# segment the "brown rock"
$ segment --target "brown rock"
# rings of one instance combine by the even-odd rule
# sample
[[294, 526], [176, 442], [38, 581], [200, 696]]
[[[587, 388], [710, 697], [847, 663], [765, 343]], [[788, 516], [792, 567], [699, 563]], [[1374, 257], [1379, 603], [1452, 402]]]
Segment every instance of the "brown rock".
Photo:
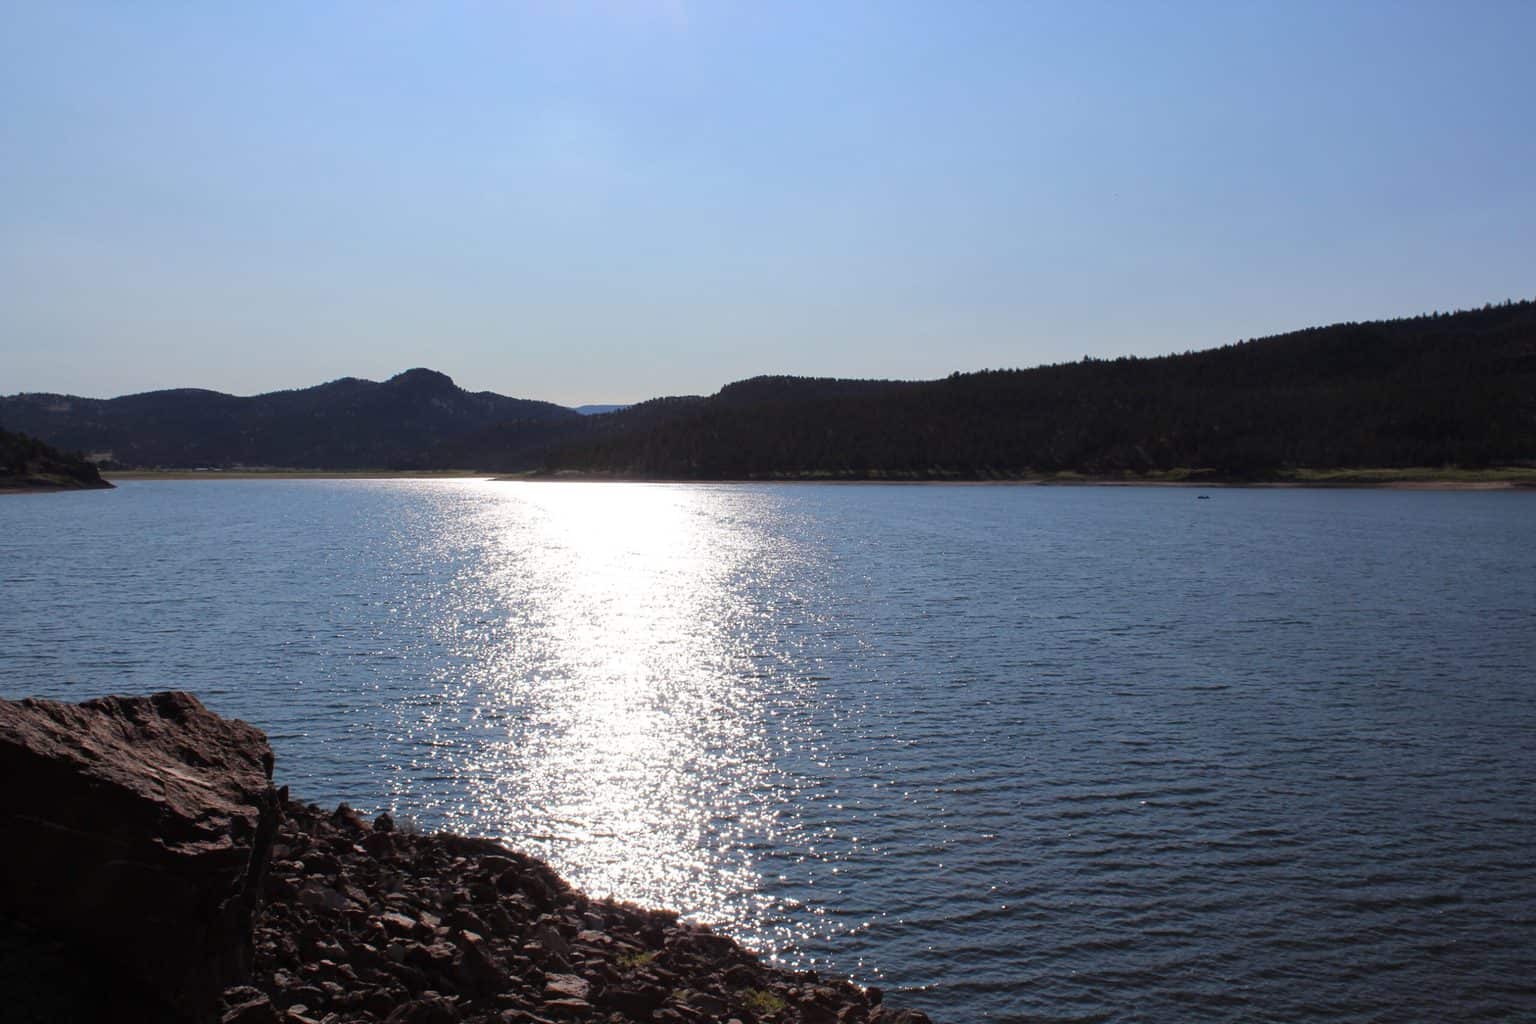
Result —
[[460, 1016], [454, 1003], [437, 992], [431, 990], [422, 993], [417, 999], [399, 1005], [386, 1019], [389, 1024], [454, 1024]]
[[446, 922], [450, 928], [456, 928], [482, 935], [489, 934], [491, 930], [480, 917], [470, 910], [460, 907], [447, 916]]
[[590, 991], [590, 984], [579, 976], [559, 973], [546, 975], [544, 994], [545, 1000], [564, 999], [573, 999], [586, 1000]]
[[233, 1004], [220, 1016], [220, 1024], [278, 1024], [278, 1012], [272, 1005], [267, 995], [253, 990], [246, 990], [250, 993], [242, 1000]]
[[382, 915], [379, 919], [388, 934], [397, 938], [408, 938], [414, 933], [418, 926], [418, 922], [409, 916], [396, 912], [389, 912]]
[[423, 968], [443, 969], [452, 964], [455, 952], [454, 947], [447, 943], [435, 942], [428, 945], [413, 944], [407, 947], [406, 957], [407, 961]]
[[484, 919], [493, 934], [504, 937], [509, 935], [516, 929], [516, 923], [512, 917], [505, 908], [499, 904], [489, 908], [484, 915]]
[[325, 991], [315, 985], [300, 985], [290, 989], [285, 994], [289, 1007], [302, 1005], [307, 1008], [320, 1008], [325, 1006], [329, 1000]]
[[361, 832], [367, 828], [361, 816], [347, 804], [341, 803], [331, 815], [332, 822], [349, 832]]
[[336, 890], [322, 884], [311, 882], [299, 891], [297, 898], [301, 904], [312, 909], [323, 909], [335, 912], [345, 910], [348, 904], [347, 898]]
[[0, 701], [0, 778], [13, 780], [0, 807], [0, 910], [81, 942], [106, 962], [137, 978], [179, 1018], [200, 1021], [217, 1018], [222, 989], [248, 979], [253, 955], [251, 913], [260, 892], [278, 817], [278, 798], [271, 782], [272, 756], [264, 734], [250, 725], [218, 717], [185, 693], [162, 693], [147, 697], [110, 697], [74, 705], [41, 700]]
[[395, 852], [395, 840], [393, 835], [389, 830], [384, 831], [376, 831], [365, 837], [362, 844], [366, 852], [371, 856], [379, 860], [389, 860]]
[[801, 1021], [805, 1024], [838, 1024], [838, 1013], [829, 1006], [813, 1001], [803, 1001], [800, 1006]]
[[546, 920], [540, 922], [533, 932], [534, 939], [546, 950], [556, 957], [566, 957], [570, 951], [569, 944], [552, 922]]
[[378, 1017], [387, 1017], [405, 997], [402, 992], [380, 988], [372, 990], [365, 994], [362, 1003], [363, 1008]]
[[584, 999], [576, 998], [545, 999], [542, 1008], [542, 1012], [557, 1017], [583, 1017], [592, 1013], [593, 1006]]
[[645, 1019], [661, 1006], [668, 994], [668, 990], [660, 986], [641, 982], [631, 982], [623, 986], [608, 988], [604, 1001], [626, 1015], [638, 1019]]
[[472, 992], [492, 993], [507, 989], [511, 982], [506, 972], [487, 955], [483, 939], [476, 934], [460, 930], [454, 936], [454, 940], [461, 954], [457, 967], [456, 975], [465, 989]]
[[690, 989], [682, 999], [689, 1007], [719, 1018], [723, 1016], [729, 1008], [727, 1002], [719, 997], [710, 993]]
[[896, 1009], [880, 1006], [870, 1015], [869, 1020], [873, 1024], [931, 1024], [930, 1020], [926, 1014], [919, 1011], [904, 1009]]
[[514, 868], [514, 863], [510, 858], [500, 855], [492, 854], [481, 857], [479, 863], [479, 872], [486, 876], [494, 878]]

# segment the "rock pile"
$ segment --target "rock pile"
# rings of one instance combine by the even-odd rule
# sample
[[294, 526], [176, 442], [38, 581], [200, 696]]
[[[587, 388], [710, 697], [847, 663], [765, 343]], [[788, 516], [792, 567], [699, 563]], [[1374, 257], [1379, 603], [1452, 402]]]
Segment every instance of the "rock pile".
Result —
[[739, 1021], [743, 1024], [926, 1024], [926, 1015], [885, 1007], [879, 990], [762, 965], [758, 957], [705, 926], [680, 922], [675, 914], [589, 898], [569, 887], [543, 863], [490, 841], [447, 835], [416, 835], [397, 830], [387, 814], [370, 823], [344, 805], [332, 813], [290, 801], [275, 846], [266, 885], [267, 901], [256, 922], [256, 972], [251, 986], [229, 990], [223, 1024], [362, 1024], [539, 1024], [570, 1021], [691, 1023]]
[[928, 1024], [924, 1014], [886, 1008], [878, 990], [769, 967], [730, 939], [665, 912], [587, 898], [542, 863], [491, 841], [397, 830], [387, 814], [370, 822], [344, 806], [332, 812], [291, 800], [271, 785], [273, 758], [264, 734], [245, 723], [220, 718], [184, 692], [70, 703], [0, 700], [0, 778], [8, 782], [0, 822], [0, 1019], [53, 1024], [109, 1019], [130, 1024], [551, 1024], [579, 1021], [666, 1024]]

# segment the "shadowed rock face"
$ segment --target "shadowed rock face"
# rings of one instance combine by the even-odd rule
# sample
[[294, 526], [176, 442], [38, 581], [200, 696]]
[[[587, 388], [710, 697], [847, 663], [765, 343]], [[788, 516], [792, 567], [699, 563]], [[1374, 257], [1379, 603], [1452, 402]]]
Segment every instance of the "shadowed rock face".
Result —
[[0, 913], [44, 930], [98, 956], [103, 968], [138, 982], [146, 999], [163, 1003], [166, 1018], [203, 1021], [216, 1015], [222, 990], [249, 977], [252, 959], [251, 921], [278, 821], [278, 800], [271, 782], [272, 754], [263, 732], [242, 722], [220, 718], [185, 693], [162, 693], [147, 697], [110, 697], [75, 705], [40, 700], [0, 701], [0, 777], [8, 784], [0, 812]]

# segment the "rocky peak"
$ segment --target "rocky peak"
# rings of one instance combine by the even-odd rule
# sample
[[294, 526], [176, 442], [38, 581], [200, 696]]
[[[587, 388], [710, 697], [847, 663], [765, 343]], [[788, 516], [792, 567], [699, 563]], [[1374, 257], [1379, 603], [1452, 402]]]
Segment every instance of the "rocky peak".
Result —
[[390, 386], [414, 392], [428, 392], [432, 393], [455, 392], [459, 390], [452, 378], [440, 372], [425, 368], [418, 367], [404, 371], [390, 378], [385, 383]]

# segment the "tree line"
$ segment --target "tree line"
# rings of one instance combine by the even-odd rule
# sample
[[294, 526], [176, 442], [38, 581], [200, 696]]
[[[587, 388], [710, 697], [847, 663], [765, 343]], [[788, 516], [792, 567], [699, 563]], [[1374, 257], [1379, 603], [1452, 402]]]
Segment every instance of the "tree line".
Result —
[[709, 398], [649, 403], [598, 419], [579, 436], [552, 439], [537, 465], [544, 470], [687, 479], [771, 478], [780, 476], [982, 478], [1073, 472], [1124, 476], [1193, 467], [1229, 478], [1260, 478], [1293, 468], [1472, 466], [1536, 462], [1536, 303], [1521, 300], [1458, 313], [1322, 327], [1200, 351], [1154, 358], [1091, 359], [1024, 370], [988, 370], [919, 383], [766, 377], [733, 385]]

